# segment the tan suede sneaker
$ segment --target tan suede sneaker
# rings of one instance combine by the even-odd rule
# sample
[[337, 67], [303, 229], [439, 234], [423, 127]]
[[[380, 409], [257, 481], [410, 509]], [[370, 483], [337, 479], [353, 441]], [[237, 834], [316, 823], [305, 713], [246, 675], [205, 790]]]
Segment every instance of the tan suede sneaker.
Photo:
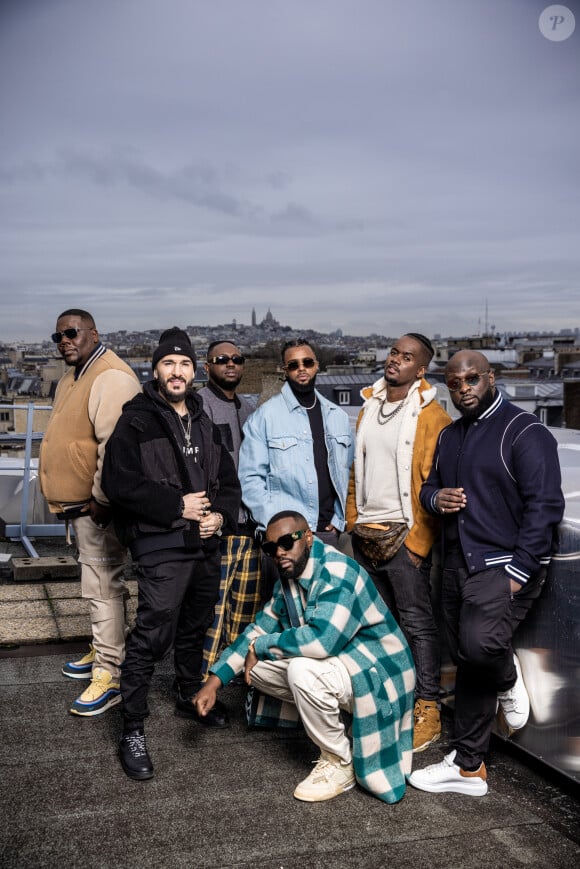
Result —
[[329, 800], [353, 788], [356, 783], [353, 764], [344, 762], [338, 757], [330, 753], [323, 751], [310, 775], [299, 784], [294, 792], [294, 797], [300, 800], [310, 802]]
[[413, 752], [417, 753], [426, 749], [432, 744], [440, 739], [441, 733], [441, 727], [440, 712], [435, 701], [428, 701], [417, 698], [414, 709], [414, 725]]

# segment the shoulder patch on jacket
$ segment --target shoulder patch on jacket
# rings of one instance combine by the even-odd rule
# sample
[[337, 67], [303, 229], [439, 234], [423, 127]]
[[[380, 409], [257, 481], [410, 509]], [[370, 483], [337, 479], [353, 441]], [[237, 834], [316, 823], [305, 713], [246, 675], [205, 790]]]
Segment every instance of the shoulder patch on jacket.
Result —
[[138, 416], [133, 416], [130, 421], [129, 425], [142, 433], [146, 431], [146, 423], [143, 418]]

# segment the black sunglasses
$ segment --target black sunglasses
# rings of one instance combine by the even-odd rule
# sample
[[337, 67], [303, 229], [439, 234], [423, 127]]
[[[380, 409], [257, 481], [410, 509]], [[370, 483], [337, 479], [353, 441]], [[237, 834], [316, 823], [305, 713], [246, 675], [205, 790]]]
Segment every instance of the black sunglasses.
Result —
[[70, 340], [75, 339], [81, 331], [92, 331], [92, 327], [78, 328], [71, 327], [54, 333], [51, 335], [51, 339], [54, 343], [59, 344], [62, 340], [64, 336]]
[[265, 554], [274, 558], [279, 547], [280, 548], [287, 552], [291, 550], [295, 542], [303, 537], [307, 531], [303, 530], [299, 530], [294, 532], [283, 535], [275, 541], [264, 541], [262, 544], [262, 549]]
[[479, 383], [482, 377], [489, 375], [490, 371], [479, 372], [463, 377], [456, 377], [447, 381], [446, 384], [450, 392], [455, 392], [459, 391], [464, 383], [469, 387], [472, 388], [476, 387]]
[[241, 365], [245, 364], [245, 357], [242, 355], [234, 355], [220, 354], [222, 355], [215, 356], [208, 359], [208, 363], [219, 365], [226, 365], [230, 360], [236, 365], [242, 366]]
[[292, 360], [283, 366], [284, 369], [291, 372], [297, 371], [302, 363], [304, 368], [309, 369], [313, 368], [316, 364], [316, 360], [310, 357], [307, 357], [300, 360], [296, 359]]

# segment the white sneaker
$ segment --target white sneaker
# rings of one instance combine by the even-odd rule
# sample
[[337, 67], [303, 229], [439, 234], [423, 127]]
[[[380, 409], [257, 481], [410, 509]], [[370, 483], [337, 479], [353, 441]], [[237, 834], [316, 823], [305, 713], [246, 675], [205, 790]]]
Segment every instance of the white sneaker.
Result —
[[302, 801], [313, 802], [329, 800], [353, 788], [356, 783], [353, 764], [343, 762], [339, 757], [323, 751], [310, 775], [299, 784], [294, 792], [294, 797]]
[[457, 752], [454, 750], [439, 763], [430, 765], [421, 770], [416, 770], [409, 776], [408, 781], [413, 787], [433, 793], [452, 792], [475, 796], [482, 796], [486, 794], [488, 789], [486, 768], [483, 762], [477, 771], [473, 772], [463, 771], [454, 761]]
[[514, 686], [505, 692], [498, 693], [498, 700], [503, 712], [506, 722], [511, 729], [515, 731], [524, 727], [528, 720], [530, 712], [530, 700], [522, 677], [520, 665], [517, 657], [514, 653], [514, 660], [517, 676]]
[[519, 660], [525, 685], [529, 695], [532, 716], [538, 725], [548, 724], [556, 719], [558, 698], [559, 693], [566, 686], [566, 680], [558, 674], [545, 668], [546, 652], [541, 652], [531, 649], [518, 649], [517, 653]]

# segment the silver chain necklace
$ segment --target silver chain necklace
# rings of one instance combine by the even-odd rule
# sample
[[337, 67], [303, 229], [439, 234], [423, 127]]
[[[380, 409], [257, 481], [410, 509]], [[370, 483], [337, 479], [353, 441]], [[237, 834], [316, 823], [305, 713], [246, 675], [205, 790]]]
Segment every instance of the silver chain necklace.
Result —
[[193, 450], [191, 444], [191, 437], [192, 421], [191, 416], [188, 412], [187, 417], [187, 423], [188, 424], [184, 425], [182, 417], [178, 414], [177, 414], [182, 428], [185, 442], [185, 444], [182, 448], [184, 455], [193, 455]]
[[316, 405], [317, 401], [317, 397], [315, 394], [315, 398], [313, 404], [309, 407], [304, 406], [302, 405], [303, 408], [308, 411], [313, 410]]
[[377, 418], [379, 425], [384, 425], [396, 416], [401, 410], [406, 403], [407, 397], [403, 398], [394, 410], [385, 415], [384, 407], [388, 399], [386, 395], [379, 408]]

